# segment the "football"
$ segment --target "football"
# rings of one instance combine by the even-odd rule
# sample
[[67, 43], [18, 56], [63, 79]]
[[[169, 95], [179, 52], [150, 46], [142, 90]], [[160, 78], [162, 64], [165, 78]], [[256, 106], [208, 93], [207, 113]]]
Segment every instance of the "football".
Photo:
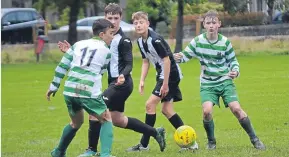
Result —
[[178, 146], [182, 148], [188, 148], [192, 146], [196, 140], [197, 136], [195, 130], [191, 127], [187, 125], [184, 125], [180, 127], [175, 131], [174, 135], [174, 139]]

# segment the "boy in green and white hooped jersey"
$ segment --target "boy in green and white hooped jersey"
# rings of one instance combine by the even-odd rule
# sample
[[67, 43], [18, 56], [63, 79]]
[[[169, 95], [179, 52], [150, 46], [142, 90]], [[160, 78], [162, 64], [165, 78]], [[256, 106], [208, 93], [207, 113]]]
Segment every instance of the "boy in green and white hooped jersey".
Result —
[[[71, 120], [70, 124], [66, 125], [63, 131], [59, 144], [50, 154], [54, 157], [64, 157], [68, 146], [74, 137], [77, 131], [81, 127], [84, 118], [83, 113], [83, 109], [90, 114], [97, 116], [102, 121], [102, 125], [100, 133], [101, 147], [101, 157], [110, 157], [113, 138], [113, 131], [110, 113], [108, 112], [107, 107], [101, 96], [102, 90], [102, 75], [105, 71], [110, 60], [111, 54], [108, 46], [113, 38], [113, 25], [108, 20], [102, 19], [97, 19], [93, 25], [93, 30], [94, 38], [77, 42], [67, 51], [55, 70], [55, 76], [46, 94], [48, 100], [50, 100], [50, 95], [54, 96], [58, 89], [61, 81], [69, 70], [68, 76], [65, 82], [63, 95], [69, 112]], [[121, 84], [126, 80], [122, 77], [119, 77], [117, 83]]]
[[255, 134], [255, 132], [247, 115], [240, 106], [233, 79], [239, 76], [240, 71], [238, 62], [236, 58], [234, 50], [229, 40], [224, 36], [218, 33], [218, 29], [221, 24], [218, 17], [218, 13], [215, 11], [209, 11], [205, 14], [203, 24], [206, 32], [194, 38], [182, 52], [174, 54], [174, 57], [177, 62], [186, 62], [193, 58], [197, 58], [200, 62], [201, 66], [200, 86], [200, 92], [203, 110], [203, 124], [207, 134], [208, 142], [207, 149], [216, 149], [216, 140], [214, 134], [214, 124], [212, 116], [213, 107], [215, 104], [219, 105], [219, 98], [222, 97], [225, 106], [229, 108], [239, 121], [243, 128], [248, 134], [252, 143], [256, 149], [265, 149], [264, 145]]

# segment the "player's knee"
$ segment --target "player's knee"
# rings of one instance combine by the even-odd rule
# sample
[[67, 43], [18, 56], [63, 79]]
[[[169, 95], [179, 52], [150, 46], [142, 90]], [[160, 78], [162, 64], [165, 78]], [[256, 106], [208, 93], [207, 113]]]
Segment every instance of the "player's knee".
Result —
[[124, 121], [122, 118], [112, 118], [112, 122], [114, 126], [121, 127], [123, 127]]
[[171, 117], [175, 112], [165, 107], [163, 107], [162, 110], [162, 114], [166, 116], [167, 117]]
[[240, 114], [241, 110], [238, 106], [238, 108], [236, 107], [237, 108], [232, 108], [232, 113], [236, 115]]
[[123, 118], [119, 116], [112, 114], [111, 115], [112, 122], [114, 126], [121, 127], [123, 122]]
[[82, 126], [83, 122], [83, 120], [80, 120], [76, 122], [71, 122], [70, 124], [72, 128], [77, 129], [78, 129]]
[[155, 111], [155, 105], [147, 101], [146, 104], [146, 112], [149, 113], [154, 113]]
[[165, 109], [163, 107], [162, 112], [162, 114], [166, 116], [170, 115], [169, 114], [169, 112]]
[[238, 119], [242, 119], [247, 116], [246, 113], [241, 109], [243, 108], [237, 107], [236, 108], [232, 108], [232, 112]]
[[204, 109], [203, 112], [203, 118], [206, 120], [211, 120], [212, 118], [212, 111], [209, 109]]

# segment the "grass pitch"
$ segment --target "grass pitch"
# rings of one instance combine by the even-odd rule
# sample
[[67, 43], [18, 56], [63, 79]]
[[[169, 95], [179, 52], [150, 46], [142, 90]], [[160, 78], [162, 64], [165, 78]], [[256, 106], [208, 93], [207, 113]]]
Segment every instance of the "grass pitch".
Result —
[[[202, 117], [199, 92], [199, 81], [200, 67], [197, 59], [181, 65], [184, 77], [180, 84], [183, 95], [183, 101], [175, 104], [175, 109], [186, 124], [192, 126], [197, 132], [198, 142], [201, 149], [194, 153], [186, 152], [181, 154], [177, 153], [179, 149], [173, 140], [174, 129], [160, 112], [157, 113], [157, 121], [155, 126], [164, 126], [167, 131], [167, 148], [164, 152], [160, 152], [157, 143], [151, 139], [149, 152], [126, 153], [124, 150], [133, 145], [138, 143], [140, 138], [139, 134], [132, 131], [116, 128], [114, 128], [114, 135], [113, 154], [119, 157], [154, 157], [209, 156], [222, 157], [226, 156], [230, 157], [235, 156], [266, 156], [270, 157], [275, 156], [281, 157], [289, 156], [289, 55], [267, 55], [265, 56], [239, 56], [241, 75], [235, 82], [242, 107], [248, 114], [253, 124], [257, 134], [267, 147], [267, 151], [258, 151], [253, 148], [246, 133], [241, 128], [237, 120], [230, 111], [223, 106], [214, 108], [215, 134], [217, 141], [217, 149], [214, 151], [209, 151], [205, 149], [206, 141], [206, 136], [204, 128], [202, 126]], [[4, 157], [46, 157], [50, 156], [50, 152], [57, 144], [62, 132], [63, 127], [69, 122], [69, 118], [62, 94], [62, 87], [50, 103], [45, 100], [45, 93], [52, 78], [56, 64], [19, 64], [17, 65], [2, 65], [2, 151], [1, 155]], [[149, 96], [155, 84], [155, 69], [151, 69], [145, 84], [145, 96], [140, 96], [138, 92], [138, 85], [141, 67], [141, 59], [135, 59], [133, 72], [134, 84], [134, 92], [128, 100], [126, 104], [125, 114], [129, 116], [136, 117], [144, 121], [145, 114], [145, 101]], [[83, 152], [87, 146], [87, 138], [88, 120], [87, 115], [85, 122], [68, 149], [67, 156], [71, 157], [76, 156]], [[104, 77], [104, 89], [107, 85]]]

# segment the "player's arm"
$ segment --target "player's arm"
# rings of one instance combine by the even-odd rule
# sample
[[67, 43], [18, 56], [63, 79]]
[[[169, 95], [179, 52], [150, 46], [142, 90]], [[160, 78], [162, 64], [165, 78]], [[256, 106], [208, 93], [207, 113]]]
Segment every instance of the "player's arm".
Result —
[[142, 60], [142, 68], [140, 82], [145, 82], [146, 76], [147, 76], [150, 65], [149, 60], [145, 58]]
[[186, 47], [183, 51], [179, 53], [175, 53], [174, 55], [174, 59], [179, 63], [183, 63], [188, 61], [194, 57], [196, 57], [196, 41], [194, 38]]
[[107, 73], [107, 68], [111, 59], [111, 53], [109, 49], [107, 48], [103, 49], [98, 50], [103, 53], [103, 56], [101, 57], [97, 57], [102, 60], [96, 62], [103, 64], [102, 65], [100, 73], [102, 76], [106, 71]]
[[230, 71], [229, 75], [231, 78], [235, 78], [239, 76], [240, 72], [239, 64], [235, 55], [235, 53], [231, 43], [227, 40], [226, 45], [227, 45], [227, 49], [225, 53], [226, 61], [226, 62], [228, 65], [230, 69]]
[[164, 66], [164, 76], [163, 85], [166, 84], [164, 85], [168, 85], [170, 72], [171, 62], [169, 58], [169, 56], [163, 58]]
[[53, 79], [46, 94], [48, 100], [50, 100], [50, 98], [51, 94], [56, 95], [54, 94], [58, 91], [60, 84], [61, 80], [63, 79], [69, 69], [70, 69], [72, 60], [73, 60], [74, 46], [72, 46], [72, 47], [68, 49], [62, 58], [59, 64], [58, 65], [55, 70], [55, 74]]
[[120, 48], [120, 54], [122, 55], [125, 62], [125, 67], [120, 73], [120, 75], [125, 75], [123, 76], [129, 75], [132, 70], [133, 64], [132, 48], [132, 44], [130, 40], [131, 39], [125, 38], [119, 46]]
[[164, 64], [164, 78], [160, 93], [162, 97], [166, 96], [169, 90], [168, 86], [169, 80], [170, 71], [171, 63], [169, 56], [170, 52], [171, 53], [169, 49], [165, 47], [165, 41], [164, 41], [160, 39], [155, 39], [157, 40], [153, 41], [153, 45], [155, 49], [158, 54], [162, 59]]
[[150, 65], [149, 60], [145, 58], [143, 58], [142, 65], [141, 78], [140, 76], [139, 91], [142, 96], [144, 89], [144, 84], [146, 77], [147, 76]]
[[139, 91], [142, 96], [144, 89], [144, 84], [146, 77], [147, 76], [150, 65], [150, 63], [148, 59], [147, 59], [145, 55], [142, 51], [138, 42], [137, 42], [142, 58], [142, 67], [140, 80], [139, 87]]

